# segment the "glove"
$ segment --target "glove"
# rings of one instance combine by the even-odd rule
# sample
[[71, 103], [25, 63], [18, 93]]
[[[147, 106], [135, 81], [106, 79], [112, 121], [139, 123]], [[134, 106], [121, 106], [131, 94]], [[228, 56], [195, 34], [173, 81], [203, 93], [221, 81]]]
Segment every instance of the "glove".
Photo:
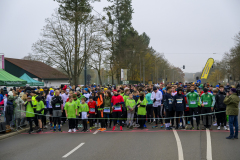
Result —
[[154, 104], [156, 101], [156, 99], [154, 99], [153, 102]]

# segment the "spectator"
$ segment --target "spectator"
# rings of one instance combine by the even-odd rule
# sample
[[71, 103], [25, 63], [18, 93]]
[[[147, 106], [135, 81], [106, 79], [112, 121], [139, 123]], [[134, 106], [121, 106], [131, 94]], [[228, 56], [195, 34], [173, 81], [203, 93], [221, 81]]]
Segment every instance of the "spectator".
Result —
[[[228, 139], [238, 139], [238, 114], [239, 110], [238, 107], [240, 99], [239, 98], [237, 95], [236, 90], [235, 88], [231, 88], [229, 93], [227, 92], [225, 100], [224, 98], [224, 103], [227, 105], [226, 110], [226, 115], [229, 115], [229, 122], [230, 132], [230, 136], [225, 138]], [[235, 127], [235, 136], [234, 134], [233, 123]]]

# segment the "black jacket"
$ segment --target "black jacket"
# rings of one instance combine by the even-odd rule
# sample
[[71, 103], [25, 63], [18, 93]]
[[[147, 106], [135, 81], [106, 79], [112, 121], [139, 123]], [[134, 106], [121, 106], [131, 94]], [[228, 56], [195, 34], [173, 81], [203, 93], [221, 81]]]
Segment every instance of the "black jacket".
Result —
[[186, 109], [186, 104], [184, 95], [180, 94], [176, 94], [174, 97], [174, 110], [177, 111], [185, 111]]
[[222, 108], [225, 109], [226, 109], [226, 106], [223, 102], [226, 96], [226, 93], [224, 92], [218, 92], [216, 96], [215, 97], [215, 102], [216, 100], [215, 105], [215, 109], [218, 110], [221, 108], [222, 110]]
[[63, 103], [62, 97], [60, 96], [53, 96], [52, 99], [51, 103], [52, 105], [53, 110], [61, 110], [61, 106]]
[[172, 111], [173, 109], [173, 103], [174, 101], [172, 95], [168, 93], [166, 93], [165, 95], [164, 93], [164, 98], [163, 103], [164, 101], [164, 107], [166, 111]]

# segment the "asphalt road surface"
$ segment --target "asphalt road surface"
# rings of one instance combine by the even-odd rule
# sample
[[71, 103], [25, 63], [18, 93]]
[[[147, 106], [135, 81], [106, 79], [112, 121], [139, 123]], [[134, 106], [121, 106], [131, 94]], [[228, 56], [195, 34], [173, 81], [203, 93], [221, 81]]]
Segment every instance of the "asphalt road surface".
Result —
[[211, 160], [240, 160], [240, 140], [228, 140], [224, 138], [229, 136], [229, 131], [220, 130], [218, 131], [215, 126], [212, 131], [206, 130], [172, 130], [168, 131], [164, 129], [152, 129], [150, 124], [147, 125], [147, 128], [142, 130], [139, 129], [127, 130], [125, 126], [121, 132], [118, 126], [115, 132], [108, 128], [106, 132], [98, 132], [95, 130], [85, 133], [79, 131], [75, 133], [67, 133], [68, 129], [67, 123], [63, 127], [63, 132], [56, 132], [54, 133], [48, 129], [39, 134], [35, 133], [30, 135], [26, 133], [24, 133], [0, 141], [0, 160], [52, 160], [67, 159], [71, 160], [88, 159], [130, 160], [135, 159], [146, 159], [175, 160], [202, 160], [206, 159]]

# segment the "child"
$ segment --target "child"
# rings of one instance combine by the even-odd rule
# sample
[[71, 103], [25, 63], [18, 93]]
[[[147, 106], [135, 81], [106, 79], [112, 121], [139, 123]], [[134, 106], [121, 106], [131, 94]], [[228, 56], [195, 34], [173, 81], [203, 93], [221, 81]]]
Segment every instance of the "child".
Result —
[[127, 119], [128, 117], [127, 121], [128, 125], [127, 123], [127, 128], [133, 129], [133, 120], [135, 111], [136, 103], [134, 99], [133, 98], [133, 94], [131, 93], [130, 92], [129, 97], [126, 101], [125, 104], [126, 102], [127, 112]]
[[78, 115], [80, 116], [80, 114], [83, 122], [83, 128], [82, 132], [88, 132], [87, 125], [87, 121], [89, 114], [89, 108], [87, 104], [88, 103], [84, 103], [86, 102], [86, 98], [82, 98], [81, 101], [80, 107], [79, 108], [79, 112], [82, 112]]
[[[77, 100], [77, 96], [75, 93], [73, 96], [73, 101], [76, 105], [78, 109], [80, 106], [80, 102], [78, 98]], [[81, 123], [80, 120], [79, 122], [77, 118], [75, 121], [75, 127], [77, 131], [79, 126], [80, 127], [81, 127], [79, 123], [78, 125], [78, 122]]]
[[64, 109], [65, 109], [66, 116], [68, 119], [69, 127], [69, 131], [68, 131], [69, 133], [74, 132], [76, 132], [76, 129], [73, 127], [75, 127], [75, 123], [76, 115], [78, 115], [78, 109], [76, 103], [73, 102], [73, 96], [69, 96], [69, 100], [70, 101], [66, 102]]
[[89, 110], [89, 116], [90, 120], [89, 118], [90, 124], [90, 130], [91, 130], [95, 128], [93, 125], [93, 118], [94, 120], [96, 113], [97, 115], [96, 108], [96, 102], [94, 101], [92, 95], [91, 97], [90, 95], [88, 104]]
[[144, 127], [146, 115], [146, 109], [147, 101], [145, 97], [144, 98], [144, 94], [142, 91], [139, 95], [139, 98], [137, 103], [138, 111], [137, 113], [138, 115], [140, 127], [138, 128], [143, 129]]
[[32, 99], [31, 95], [30, 97], [29, 95], [25, 104], [26, 112], [27, 121], [28, 121], [30, 126], [30, 130], [28, 132], [30, 135], [33, 131], [32, 124], [33, 119], [35, 116], [33, 108]]
[[43, 129], [42, 124], [42, 116], [44, 113], [44, 109], [45, 107], [43, 101], [42, 101], [40, 96], [38, 96], [37, 98], [36, 96], [36, 101], [37, 101], [36, 105], [37, 117], [39, 125], [40, 128], [38, 129], [37, 133], [42, 132], [42, 127]]

